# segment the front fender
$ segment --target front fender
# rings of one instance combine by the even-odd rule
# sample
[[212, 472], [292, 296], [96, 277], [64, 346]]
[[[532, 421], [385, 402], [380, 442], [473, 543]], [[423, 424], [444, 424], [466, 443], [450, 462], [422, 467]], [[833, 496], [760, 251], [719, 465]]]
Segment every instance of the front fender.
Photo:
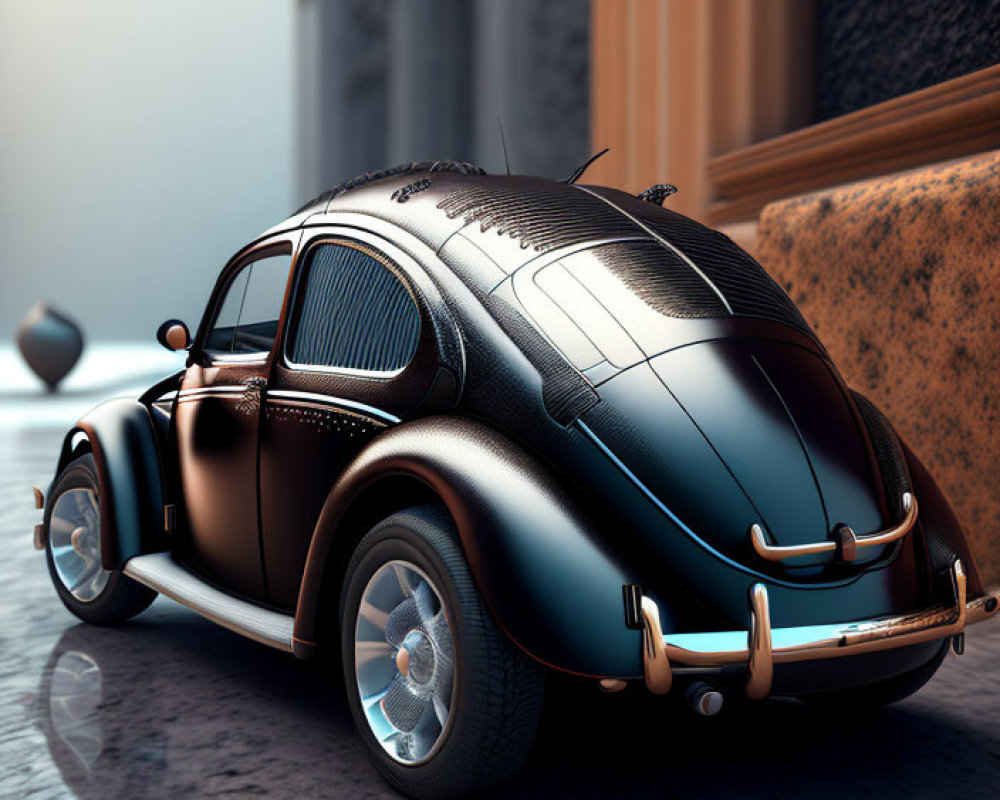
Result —
[[379, 436], [356, 458], [335, 484], [321, 512], [308, 555], [295, 621], [295, 644], [307, 650], [315, 639], [320, 595], [337, 536], [345, 535], [338, 526], [355, 498], [375, 481], [390, 475], [406, 475], [428, 485], [443, 501], [455, 522], [470, 569], [497, 623], [522, 650], [549, 667], [587, 676], [637, 677], [642, 674], [640, 633], [625, 626], [622, 585], [630, 582], [626, 570], [595, 537], [595, 525], [550, 474], [521, 448], [481, 423], [458, 417], [431, 417], [402, 425]]
[[128, 559], [137, 555], [166, 549], [163, 539], [164, 494], [161, 464], [152, 421], [147, 408], [136, 400], [116, 399], [101, 404], [85, 415], [66, 435], [57, 472], [61, 471], [73, 458], [73, 441], [80, 431], [87, 437], [97, 466], [99, 489], [99, 506], [101, 517], [101, 545], [103, 568], [110, 570], [121, 570]]

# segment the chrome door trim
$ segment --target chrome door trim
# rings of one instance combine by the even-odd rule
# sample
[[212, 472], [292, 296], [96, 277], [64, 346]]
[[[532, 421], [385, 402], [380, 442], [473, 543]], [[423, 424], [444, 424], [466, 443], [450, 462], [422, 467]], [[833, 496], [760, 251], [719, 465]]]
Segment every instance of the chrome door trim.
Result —
[[228, 385], [217, 385], [180, 390], [177, 394], [178, 397], [182, 398], [198, 394], [204, 394], [234, 392], [241, 393], [245, 387], [240, 384], [232, 384]]
[[293, 390], [268, 390], [267, 394], [268, 400], [284, 400], [294, 402], [300, 402], [313, 403], [358, 412], [390, 424], [398, 424], [402, 420], [390, 413], [366, 404], [344, 398], [329, 395]]
[[229, 399], [240, 399], [246, 391], [246, 385], [218, 385], [216, 386], [202, 387], [178, 391], [176, 396], [177, 402], [183, 402], [217, 396]]

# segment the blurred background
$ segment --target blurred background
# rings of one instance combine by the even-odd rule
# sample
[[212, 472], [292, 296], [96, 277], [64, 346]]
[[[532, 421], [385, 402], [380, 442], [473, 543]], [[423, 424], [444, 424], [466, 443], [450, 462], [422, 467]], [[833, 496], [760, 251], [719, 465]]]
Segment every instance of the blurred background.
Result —
[[176, 315], [195, 325], [221, 266], [237, 248], [317, 194], [352, 175], [408, 160], [444, 158], [475, 161], [491, 171], [504, 169], [497, 119], [504, 123], [514, 170], [561, 177], [587, 157], [589, 146], [589, 12], [587, 0], [409, 0], [148, 0], [0, 0], [0, 103], [4, 121], [0, 165], [0, 340], [12, 338], [19, 319], [35, 300], [47, 299], [77, 320], [90, 340], [150, 339], [160, 321]]
[[755, 250], [761, 210], [775, 199], [990, 150], [999, 144], [995, 65], [1000, 50], [1000, 2], [989, 0], [342, 0], [0, 0], [0, 101], [4, 122], [0, 159], [0, 339], [10, 341], [21, 316], [37, 300], [47, 299], [79, 321], [89, 341], [148, 339], [159, 321], [173, 314], [195, 324], [214, 278], [232, 251], [309, 198], [352, 175], [407, 160], [445, 158], [475, 161], [491, 171], [504, 169], [497, 120], [503, 119], [513, 171], [559, 177], [599, 148], [612, 148], [586, 179], [635, 191], [665, 180], [681, 187], [670, 206], [718, 226]]

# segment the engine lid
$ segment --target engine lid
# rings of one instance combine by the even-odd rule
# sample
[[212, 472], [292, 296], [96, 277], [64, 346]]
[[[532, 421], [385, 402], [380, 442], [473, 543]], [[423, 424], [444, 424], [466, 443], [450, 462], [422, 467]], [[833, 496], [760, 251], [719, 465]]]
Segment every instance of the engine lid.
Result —
[[[783, 341], [760, 339], [719, 339], [677, 348], [612, 379], [600, 387], [601, 396], [619, 413], [612, 415], [627, 420], [632, 437], [607, 433], [620, 444], [615, 455], [708, 546], [755, 570], [794, 570], [830, 563], [830, 555], [804, 556], [776, 566], [765, 561], [750, 546], [750, 526], [761, 524], [771, 545], [788, 546], [833, 541], [841, 524], [863, 535], [883, 528], [881, 487], [873, 471], [865, 430], [845, 389], [827, 360], [817, 352]], [[884, 548], [870, 548], [854, 562], [861, 565], [882, 557]]]

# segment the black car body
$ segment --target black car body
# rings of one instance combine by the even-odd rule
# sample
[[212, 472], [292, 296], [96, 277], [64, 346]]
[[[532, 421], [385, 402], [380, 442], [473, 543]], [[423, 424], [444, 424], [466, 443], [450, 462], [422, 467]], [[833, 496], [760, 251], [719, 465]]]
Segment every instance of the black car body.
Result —
[[191, 347], [187, 369], [133, 401], [114, 401], [92, 411], [67, 435], [59, 470], [89, 450], [97, 465], [102, 566], [177, 599], [243, 633], [306, 658], [338, 634], [338, 602], [355, 547], [369, 529], [393, 513], [428, 503], [446, 509], [478, 591], [506, 639], [545, 668], [600, 680], [609, 691], [641, 679], [656, 693], [697, 680], [723, 694], [819, 696], [883, 684], [934, 667], [967, 624], [991, 616], [998, 602], [985, 593], [960, 526], [932, 478], [874, 405], [848, 388], [815, 335], [783, 290], [729, 238], [656, 204], [612, 189], [519, 176], [489, 176], [466, 164], [415, 164], [354, 180], [324, 195], [241, 250], [223, 270], [193, 342], [182, 325], [165, 326], [161, 335], [175, 347]]

